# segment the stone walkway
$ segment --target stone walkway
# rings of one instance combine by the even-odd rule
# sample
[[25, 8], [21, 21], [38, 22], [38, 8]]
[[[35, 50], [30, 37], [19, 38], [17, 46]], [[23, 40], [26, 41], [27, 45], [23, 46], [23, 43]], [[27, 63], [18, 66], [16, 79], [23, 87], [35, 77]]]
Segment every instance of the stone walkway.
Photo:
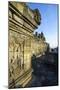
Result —
[[[56, 67], [57, 69], [57, 64], [56, 66], [57, 62], [56, 64], [54, 60], [55, 60], [55, 56], [54, 58], [53, 55], [48, 55], [48, 57], [43, 56], [36, 59], [37, 60], [36, 64], [34, 60], [35, 65], [34, 63], [35, 66], [33, 66], [34, 71], [32, 75], [32, 79], [28, 84], [26, 87], [35, 87], [48, 86], [54, 86], [58, 85], [58, 73]], [[46, 63], [46, 58], [48, 60]], [[43, 60], [42, 61], [42, 59], [43, 59]], [[39, 60], [40, 60], [40, 61], [39, 62]], [[45, 61], [44, 62], [44, 60], [45, 60]], [[49, 60], [50, 60], [50, 61], [49, 62]]]

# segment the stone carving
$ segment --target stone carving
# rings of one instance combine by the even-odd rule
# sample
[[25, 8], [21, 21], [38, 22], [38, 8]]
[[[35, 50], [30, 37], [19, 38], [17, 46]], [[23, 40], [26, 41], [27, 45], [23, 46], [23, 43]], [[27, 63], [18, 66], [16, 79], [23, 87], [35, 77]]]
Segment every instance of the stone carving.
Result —
[[40, 25], [41, 17], [41, 16], [38, 9], [35, 9], [34, 12], [34, 18], [38, 25]]
[[[18, 82], [18, 85], [21, 85], [22, 82], [22, 87], [26, 87], [24, 86], [31, 80], [32, 76], [31, 77], [32, 73], [31, 62], [31, 57], [33, 53], [37, 56], [39, 54], [41, 53], [39, 52], [43, 52], [45, 51], [44, 49], [48, 46], [45, 46], [45, 42], [42, 42], [42, 40], [39, 42], [37, 38], [34, 37], [33, 32], [38, 26], [40, 24], [41, 20], [41, 16], [38, 9], [33, 10], [28, 7], [27, 7], [25, 3], [19, 3], [13, 2], [15, 3], [10, 2], [12, 3], [9, 3], [9, 13], [10, 11], [9, 15], [10, 13], [9, 20], [9, 37], [10, 35], [9, 40], [9, 63], [10, 67], [9, 74], [10, 72], [9, 83], [9, 88], [13, 88], [12, 87], [17, 85]], [[17, 79], [20, 75], [20, 81], [17, 82]], [[11, 17], [11, 14], [13, 13], [14, 18]], [[12, 80], [11, 82], [11, 78], [12, 76]], [[11, 57], [15, 56], [14, 57], [14, 58]]]

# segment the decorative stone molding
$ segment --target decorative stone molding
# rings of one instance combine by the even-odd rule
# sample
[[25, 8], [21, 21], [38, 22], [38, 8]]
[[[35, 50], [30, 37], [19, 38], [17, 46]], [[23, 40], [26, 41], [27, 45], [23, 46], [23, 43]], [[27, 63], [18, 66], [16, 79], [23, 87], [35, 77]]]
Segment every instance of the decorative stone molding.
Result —
[[[34, 52], [35, 56], [36, 55], [40, 54], [41, 51], [41, 53], [45, 52], [45, 48], [48, 47], [44, 44], [46, 43], [41, 41], [38, 41], [37, 37], [36, 39], [33, 34], [34, 30], [38, 28], [38, 25], [42, 24], [41, 23], [41, 16], [38, 9], [33, 10], [28, 7], [26, 3], [18, 2], [11, 2], [13, 1], [9, 2], [9, 88], [13, 88], [17, 86], [18, 85], [22, 86], [20, 87], [25, 87], [26, 84], [31, 80], [32, 76], [31, 60], [31, 58]], [[13, 64], [12, 62], [13, 60]], [[13, 70], [12, 68], [13, 66]]]

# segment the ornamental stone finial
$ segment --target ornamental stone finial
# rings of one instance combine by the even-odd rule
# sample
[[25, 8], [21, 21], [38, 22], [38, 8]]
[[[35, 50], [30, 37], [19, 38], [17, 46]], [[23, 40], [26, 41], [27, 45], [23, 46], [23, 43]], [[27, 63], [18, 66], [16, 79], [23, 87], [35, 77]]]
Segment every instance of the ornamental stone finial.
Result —
[[40, 25], [41, 21], [41, 15], [38, 9], [35, 9], [34, 12], [34, 18], [37, 24]]

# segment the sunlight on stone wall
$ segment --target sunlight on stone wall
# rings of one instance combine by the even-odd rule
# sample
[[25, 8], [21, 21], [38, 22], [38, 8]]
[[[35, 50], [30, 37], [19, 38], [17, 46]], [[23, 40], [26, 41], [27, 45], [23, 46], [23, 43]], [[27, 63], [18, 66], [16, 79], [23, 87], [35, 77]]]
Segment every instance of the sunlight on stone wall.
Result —
[[[34, 53], [36, 56], [40, 54], [44, 54], [42, 53], [46, 51], [46, 48], [47, 46], [43, 40], [43, 43], [41, 39], [41, 41], [39, 41], [34, 37], [33, 33], [36, 28], [37, 28], [38, 24], [35, 20], [34, 17], [35, 19], [34, 15], [35, 17], [34, 12], [36, 11], [29, 9], [29, 7], [25, 4], [27, 3], [12, 2], [10, 2], [9, 5], [9, 74], [11, 74], [10, 78], [9, 76], [9, 80], [11, 83], [11, 76], [13, 81], [13, 79], [15, 80], [20, 76], [24, 75], [26, 76], [22, 78], [24, 79], [20, 79], [22, 80], [17, 83], [20, 84], [22, 83], [22, 86], [25, 86], [28, 82], [31, 78], [32, 73], [31, 64], [31, 58]], [[26, 75], [25, 75], [28, 71], [29, 73]], [[41, 16], [36, 16], [39, 17]], [[26, 73], [24, 72], [27, 71]], [[38, 15], [37, 13], [36, 15]], [[12, 69], [13, 67], [13, 71]], [[28, 81], [27, 80], [28, 78]]]

